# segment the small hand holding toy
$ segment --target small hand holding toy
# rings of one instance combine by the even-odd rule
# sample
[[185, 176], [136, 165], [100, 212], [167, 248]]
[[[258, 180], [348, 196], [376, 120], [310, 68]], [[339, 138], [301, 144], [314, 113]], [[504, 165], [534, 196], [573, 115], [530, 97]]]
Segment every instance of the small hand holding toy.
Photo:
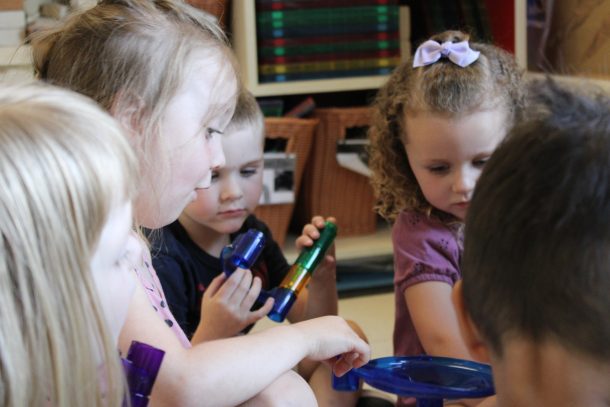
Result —
[[[332, 222], [326, 221], [318, 239], [309, 247], [304, 248], [287, 274], [278, 287], [273, 288], [267, 292], [262, 290], [258, 298], [257, 302], [263, 303], [270, 297], [274, 299], [273, 306], [267, 317], [277, 322], [283, 322], [295, 301], [299, 293], [307, 284], [313, 272], [324, 258], [327, 250], [333, 243], [337, 233], [337, 226]], [[240, 235], [233, 244], [224, 248], [221, 254], [221, 259], [225, 273], [229, 275], [238, 267], [242, 268], [251, 267], [264, 247], [264, 234], [251, 228], [247, 233]]]
[[287, 315], [302, 289], [307, 285], [314, 271], [324, 259], [327, 251], [332, 245], [337, 233], [337, 227], [332, 221], [326, 221], [323, 228], [319, 232], [320, 234], [318, 239], [314, 241], [312, 245], [303, 249], [300, 254], [279, 286], [272, 289], [269, 294], [275, 299], [274, 305], [268, 317], [274, 321], [281, 322], [285, 319]]
[[221, 253], [221, 260], [223, 268], [223, 273], [213, 279], [205, 290], [201, 305], [201, 315], [200, 326], [192, 340], [197, 342], [225, 338], [236, 335], [248, 326], [261, 319], [271, 310], [272, 300], [262, 301], [263, 305], [254, 311], [251, 307], [257, 302], [261, 289], [261, 279], [253, 276], [249, 270], [253, 267], [264, 247], [265, 237], [261, 232], [254, 229], [250, 229], [236, 238], [231, 245], [226, 246]]

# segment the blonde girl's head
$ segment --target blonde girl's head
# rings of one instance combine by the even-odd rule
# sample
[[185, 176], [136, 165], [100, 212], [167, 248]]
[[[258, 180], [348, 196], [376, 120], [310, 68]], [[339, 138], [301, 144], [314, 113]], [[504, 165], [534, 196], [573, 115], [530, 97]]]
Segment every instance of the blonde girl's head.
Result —
[[47, 86], [11, 87], [0, 85], [0, 247], [0, 404], [7, 406], [42, 405], [62, 406], [73, 405], [119, 405], [123, 398], [124, 386], [115, 344], [111, 339], [90, 270], [90, 260], [112, 207], [131, 198], [136, 176], [135, 158], [118, 125], [94, 103], [79, 95]]
[[[37, 34], [32, 38], [35, 68], [40, 79], [50, 83], [69, 88], [92, 98], [118, 118], [127, 130], [139, 160], [144, 188], [159, 196], [163, 193], [161, 186], [170, 182], [168, 158], [166, 152], [169, 141], [161, 131], [162, 120], [172, 99], [181, 88], [190, 72], [193, 60], [202, 61], [211, 68], [206, 71], [214, 84], [210, 92], [211, 105], [201, 126], [206, 128], [217, 115], [233, 110], [237, 94], [235, 62], [224, 34], [213, 17], [178, 0], [102, 0], [94, 8], [73, 14], [58, 28]], [[233, 93], [228, 105], [213, 101], [226, 100], [226, 92]], [[167, 180], [152, 179], [151, 173], [162, 174]]]
[[[444, 219], [426, 200], [410, 167], [405, 150], [405, 145], [409, 139], [406, 129], [405, 120], [407, 115], [429, 114], [448, 119], [458, 119], [473, 113], [486, 110], [501, 109], [505, 112], [505, 122], [498, 127], [508, 129], [519, 114], [523, 104], [522, 73], [511, 55], [493, 45], [474, 42], [469, 42], [471, 49], [480, 52], [478, 59], [466, 67], [458, 66], [445, 57], [427, 66], [413, 68], [412, 58], [395, 69], [385, 85], [379, 91], [373, 106], [374, 116], [369, 135], [371, 143], [369, 164], [373, 173], [371, 181], [377, 198], [376, 209], [380, 215], [392, 222], [402, 210], [413, 210], [427, 215], [435, 214]], [[446, 42], [461, 42], [469, 39], [468, 35], [458, 31], [447, 31], [430, 38], [440, 44]]]

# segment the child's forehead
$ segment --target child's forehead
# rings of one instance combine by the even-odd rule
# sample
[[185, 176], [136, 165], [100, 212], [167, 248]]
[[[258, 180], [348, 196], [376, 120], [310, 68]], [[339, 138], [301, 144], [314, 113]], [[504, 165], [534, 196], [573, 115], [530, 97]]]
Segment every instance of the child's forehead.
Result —
[[232, 121], [227, 127], [223, 139], [223, 143], [227, 140], [233, 141], [234, 140], [247, 143], [254, 142], [263, 145], [265, 136], [264, 127], [260, 124], [247, 120], [237, 123]]
[[253, 123], [244, 123], [237, 125], [230, 125], [226, 130], [222, 138], [223, 149], [227, 152], [229, 150], [233, 150], [245, 152], [250, 151], [252, 155], [262, 155], [264, 142], [264, 131], [257, 125]]

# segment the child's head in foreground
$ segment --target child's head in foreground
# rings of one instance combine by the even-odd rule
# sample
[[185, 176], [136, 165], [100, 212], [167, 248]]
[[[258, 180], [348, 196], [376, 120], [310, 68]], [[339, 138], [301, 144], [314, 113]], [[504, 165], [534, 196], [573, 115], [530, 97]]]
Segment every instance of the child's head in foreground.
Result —
[[[476, 181], [487, 159], [495, 147], [503, 138], [517, 116], [522, 103], [521, 72], [510, 54], [492, 45], [469, 41], [469, 35], [456, 31], [447, 31], [434, 36], [419, 47], [413, 58], [396, 68], [386, 84], [380, 90], [374, 104], [374, 117], [370, 132], [371, 143], [369, 164], [373, 172], [372, 184], [378, 199], [376, 210], [392, 222], [403, 209], [428, 215], [433, 214], [445, 221], [463, 220]], [[459, 61], [451, 58], [451, 53], [459, 54], [458, 49], [466, 55]], [[436, 52], [439, 60], [425, 60]]]
[[553, 83], [542, 83], [533, 88], [533, 117], [516, 127], [492, 157], [478, 183], [466, 224], [463, 263], [463, 282], [454, 289], [455, 306], [461, 316], [462, 332], [474, 355], [488, 359], [492, 362], [499, 406], [610, 406], [610, 97], [601, 93], [587, 95], [574, 93]]
[[123, 374], [116, 348], [118, 333], [124, 321], [135, 284], [122, 260], [129, 242], [132, 222], [130, 201], [135, 182], [136, 169], [135, 158], [117, 123], [90, 100], [71, 92], [40, 85], [13, 87], [0, 85], [0, 231], [2, 238], [0, 245], [0, 403], [6, 406], [45, 405], [120, 405], [123, 392]]
[[222, 144], [225, 157], [225, 164], [213, 172], [211, 187], [198, 192], [197, 200], [187, 206], [180, 219], [183, 224], [199, 226], [207, 229], [211, 239], [219, 235], [226, 235], [237, 232], [242, 226], [247, 217], [253, 213], [257, 206], [262, 192], [263, 161], [264, 141], [264, 118], [256, 99], [250, 92], [243, 90], [239, 95], [236, 109], [222, 139]]

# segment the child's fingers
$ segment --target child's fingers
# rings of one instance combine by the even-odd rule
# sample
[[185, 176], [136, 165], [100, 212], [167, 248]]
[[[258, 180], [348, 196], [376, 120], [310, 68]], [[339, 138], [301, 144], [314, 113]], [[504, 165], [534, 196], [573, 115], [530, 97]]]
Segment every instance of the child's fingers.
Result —
[[226, 280], [224, 284], [220, 288], [218, 291], [219, 295], [221, 295], [223, 299], [228, 300], [234, 295], [235, 291], [239, 288], [241, 284], [243, 279], [247, 277], [248, 274], [250, 274], [248, 270], [237, 268]]
[[358, 355], [354, 353], [350, 353], [339, 356], [334, 363], [333, 368], [333, 373], [338, 377], [342, 376], [354, 367], [352, 362], [358, 358]]
[[206, 289], [204, 293], [204, 296], [212, 296], [216, 293], [226, 280], [227, 278], [225, 274], [221, 272], [221, 274], [215, 277], [210, 283]]
[[245, 310], [250, 310], [253, 305], [258, 297], [261, 290], [262, 284], [260, 277], [255, 277], [252, 279], [252, 283], [248, 290], [248, 291], [241, 301], [241, 307], [247, 309]]
[[320, 234], [319, 228], [316, 225], [312, 224], [307, 224], [303, 227], [302, 234], [302, 235], [310, 237], [310, 238], [315, 239], [319, 238]]
[[325, 222], [325, 221], [324, 217], [317, 215], [312, 217], [311, 224], [317, 228], [321, 228], [324, 226]]
[[314, 241], [320, 237], [320, 229], [324, 228], [326, 220], [330, 221], [334, 223], [336, 218], [330, 217], [325, 220], [322, 216], [314, 216], [311, 221], [311, 223], [305, 225], [302, 230], [302, 234], [296, 240], [296, 245], [297, 249], [301, 249], [313, 245]]
[[305, 235], [300, 235], [296, 240], [295, 245], [297, 249], [301, 249], [304, 247], [308, 247], [312, 245], [313, 245], [313, 239]]
[[251, 317], [249, 323], [250, 324], [255, 322], [259, 320], [265, 316], [270, 312], [272, 308], [274, 303], [274, 299], [270, 296], [265, 302], [263, 306], [257, 310], [250, 313]]
[[251, 286], [253, 277], [251, 272], [248, 270], [244, 270], [244, 276], [239, 282], [229, 299], [232, 303], [237, 304], [241, 304], [247, 296]]

